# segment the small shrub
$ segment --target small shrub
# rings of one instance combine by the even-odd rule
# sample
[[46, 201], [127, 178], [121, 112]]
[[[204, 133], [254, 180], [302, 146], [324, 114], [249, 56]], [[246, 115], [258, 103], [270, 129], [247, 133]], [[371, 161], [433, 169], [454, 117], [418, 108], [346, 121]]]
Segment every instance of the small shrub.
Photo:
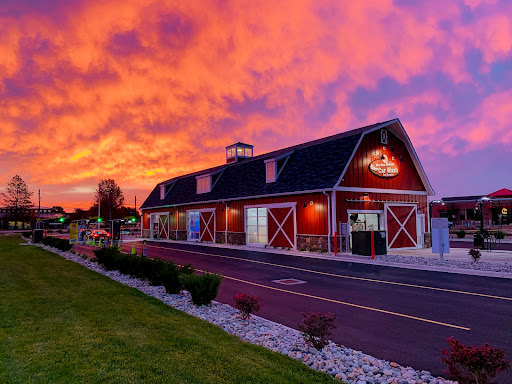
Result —
[[22, 236], [25, 238], [31, 238], [32, 234], [32, 232], [28, 231], [24, 231], [26, 232], [22, 232]]
[[251, 294], [247, 295], [243, 293], [241, 293], [234, 296], [235, 308], [239, 310], [241, 315], [244, 320], [249, 318], [252, 313], [259, 311], [262, 305], [259, 300], [260, 298]]
[[495, 235], [496, 239], [504, 239], [505, 235], [506, 234], [502, 231], [500, 230], [498, 230]]
[[455, 232], [458, 238], [465, 238], [466, 234], [466, 231], [462, 229], [463, 230], [459, 230]]
[[313, 312], [309, 313], [302, 313], [303, 317], [303, 322], [297, 326], [302, 334], [304, 340], [318, 350], [322, 349], [327, 343], [327, 337], [333, 333], [331, 331], [337, 327], [334, 323], [337, 315], [330, 313], [316, 313]]
[[52, 237], [46, 236], [48, 237], [43, 237], [42, 242], [44, 245], [59, 249], [60, 250], [66, 252], [70, 250], [71, 249], [73, 245], [68, 242], [70, 241], [53, 237]]
[[158, 273], [158, 277], [161, 281], [161, 285], [165, 287], [167, 293], [176, 294], [180, 292], [184, 287], [181, 277], [187, 275], [193, 275], [194, 271], [190, 264], [181, 267], [179, 267], [173, 263], [166, 263], [166, 266]]
[[497, 348], [491, 347], [488, 343], [476, 347], [469, 345], [464, 345], [458, 340], [453, 337], [446, 339], [451, 349], [442, 349], [442, 360], [447, 366], [447, 371], [451, 379], [456, 380], [461, 384], [488, 384], [499, 372], [504, 371], [510, 368], [510, 362], [501, 348]]
[[113, 270], [118, 269], [118, 265], [123, 264], [124, 259], [127, 255], [122, 253], [116, 248], [101, 248], [93, 251], [96, 257], [97, 262], [102, 265], [108, 270]]
[[469, 251], [469, 255], [472, 257], [473, 261], [474, 262], [478, 262], [481, 256], [481, 252], [477, 249], [470, 249]]
[[181, 282], [183, 286], [192, 296], [192, 301], [196, 306], [209, 305], [213, 299], [217, 296], [222, 279], [222, 277], [216, 274], [211, 274], [206, 272], [201, 275], [187, 274], [181, 275]]

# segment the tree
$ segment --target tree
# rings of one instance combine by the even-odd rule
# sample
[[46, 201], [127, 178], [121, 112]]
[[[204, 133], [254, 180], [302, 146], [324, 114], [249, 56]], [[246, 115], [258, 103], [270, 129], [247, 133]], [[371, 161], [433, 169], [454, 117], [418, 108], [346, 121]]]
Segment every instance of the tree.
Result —
[[19, 175], [15, 175], [8, 183], [6, 187], [6, 192], [2, 193], [1, 194], [3, 202], [6, 208], [14, 211], [15, 226], [16, 230], [18, 226], [18, 220], [19, 212], [26, 213], [27, 209], [33, 206], [31, 199], [33, 192], [30, 192], [27, 185]]
[[61, 213], [65, 214], [66, 213], [64, 209], [60, 206], [53, 206], [53, 207], [56, 211], [57, 213]]
[[124, 197], [122, 192], [120, 188], [113, 179], [102, 179], [99, 184], [95, 196], [95, 203], [100, 202], [101, 207], [107, 208], [109, 213], [109, 220], [113, 219], [112, 218], [112, 210], [115, 210], [121, 206], [124, 202]]

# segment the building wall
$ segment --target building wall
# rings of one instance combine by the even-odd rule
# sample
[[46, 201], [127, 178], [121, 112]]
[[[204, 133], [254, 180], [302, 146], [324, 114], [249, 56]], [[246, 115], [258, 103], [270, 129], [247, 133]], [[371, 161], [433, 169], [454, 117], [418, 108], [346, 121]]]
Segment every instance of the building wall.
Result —
[[[321, 193], [311, 193], [307, 194], [301, 194], [231, 201], [227, 202], [228, 206], [228, 232], [235, 233], [245, 233], [245, 227], [244, 206], [251, 205], [276, 204], [281, 203], [296, 203], [297, 227], [297, 234], [306, 235], [327, 235], [328, 231], [327, 202], [327, 197]], [[159, 212], [164, 213], [169, 212], [169, 227], [172, 236], [172, 231], [176, 231], [176, 217], [179, 217], [178, 222], [178, 231], [187, 231], [186, 215], [186, 211], [209, 208], [214, 208], [215, 212], [216, 232], [226, 231], [226, 205], [220, 201], [216, 203], [194, 204], [185, 206], [161, 208], [143, 210], [142, 221], [144, 229], [150, 229], [150, 214]], [[303, 208], [305, 202], [306, 208]]]
[[[376, 188], [387, 189], [395, 189], [419, 191], [426, 191], [413, 162], [404, 143], [388, 130], [388, 145], [381, 144], [380, 131], [378, 130], [364, 136], [356, 152], [352, 161], [349, 165], [343, 179], [338, 186], [347, 187]], [[372, 156], [378, 156], [384, 152], [391, 160], [394, 155], [396, 164], [399, 164], [400, 170], [399, 174], [395, 177], [391, 178], [385, 178], [374, 175], [370, 172], [369, 167], [372, 160]], [[403, 157], [400, 163], [400, 157]], [[387, 148], [383, 151], [383, 147]]]

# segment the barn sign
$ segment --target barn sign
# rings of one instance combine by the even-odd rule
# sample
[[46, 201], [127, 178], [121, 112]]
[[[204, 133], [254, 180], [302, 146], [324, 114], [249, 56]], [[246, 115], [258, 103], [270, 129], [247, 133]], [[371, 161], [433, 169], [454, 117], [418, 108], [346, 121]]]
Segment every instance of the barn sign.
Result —
[[369, 169], [371, 173], [377, 176], [387, 178], [391, 178], [396, 177], [399, 173], [400, 169], [398, 164], [394, 160], [394, 156], [392, 160], [388, 158], [385, 154], [380, 157], [374, 157], [373, 161], [369, 164]]

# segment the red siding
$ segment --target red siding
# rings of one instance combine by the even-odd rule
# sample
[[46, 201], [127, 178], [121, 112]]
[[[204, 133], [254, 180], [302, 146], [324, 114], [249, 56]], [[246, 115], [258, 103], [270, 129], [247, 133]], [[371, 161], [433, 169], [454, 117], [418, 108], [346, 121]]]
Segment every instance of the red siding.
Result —
[[[312, 193], [308, 194], [302, 194], [232, 201], [228, 201], [228, 232], [245, 232], [245, 218], [244, 206], [249, 205], [257, 205], [293, 202], [297, 203], [297, 234], [324, 235], [328, 234], [327, 203], [327, 197], [321, 193]], [[178, 207], [179, 223], [179, 230], [186, 230], [186, 211], [191, 210], [205, 208], [216, 208], [216, 231], [225, 231], [225, 225], [226, 215], [224, 203], [218, 202], [219, 203], [196, 204]], [[174, 214], [170, 216], [169, 227], [171, 231], [176, 229], [176, 208], [171, 207], [167, 208], [158, 208], [143, 211], [143, 228], [148, 230], [150, 225], [149, 221], [150, 213], [161, 212], [170, 212]], [[303, 208], [304, 203], [307, 205]], [[313, 202], [312, 206], [309, 202]]]
[[[419, 175], [404, 143], [394, 135], [388, 131], [388, 144], [384, 145], [380, 143], [380, 133], [378, 130], [364, 136], [356, 153], [345, 174], [344, 178], [338, 186], [369, 188], [395, 189], [421, 191], [425, 190]], [[378, 156], [382, 151], [383, 147], [386, 147], [385, 153], [390, 157], [395, 156], [395, 161], [400, 167], [400, 172], [396, 177], [390, 178], [383, 178], [372, 174], [369, 170], [369, 165], [372, 160], [372, 156]], [[402, 162], [398, 161], [402, 156]], [[393, 151], [389, 150], [393, 147]]]

